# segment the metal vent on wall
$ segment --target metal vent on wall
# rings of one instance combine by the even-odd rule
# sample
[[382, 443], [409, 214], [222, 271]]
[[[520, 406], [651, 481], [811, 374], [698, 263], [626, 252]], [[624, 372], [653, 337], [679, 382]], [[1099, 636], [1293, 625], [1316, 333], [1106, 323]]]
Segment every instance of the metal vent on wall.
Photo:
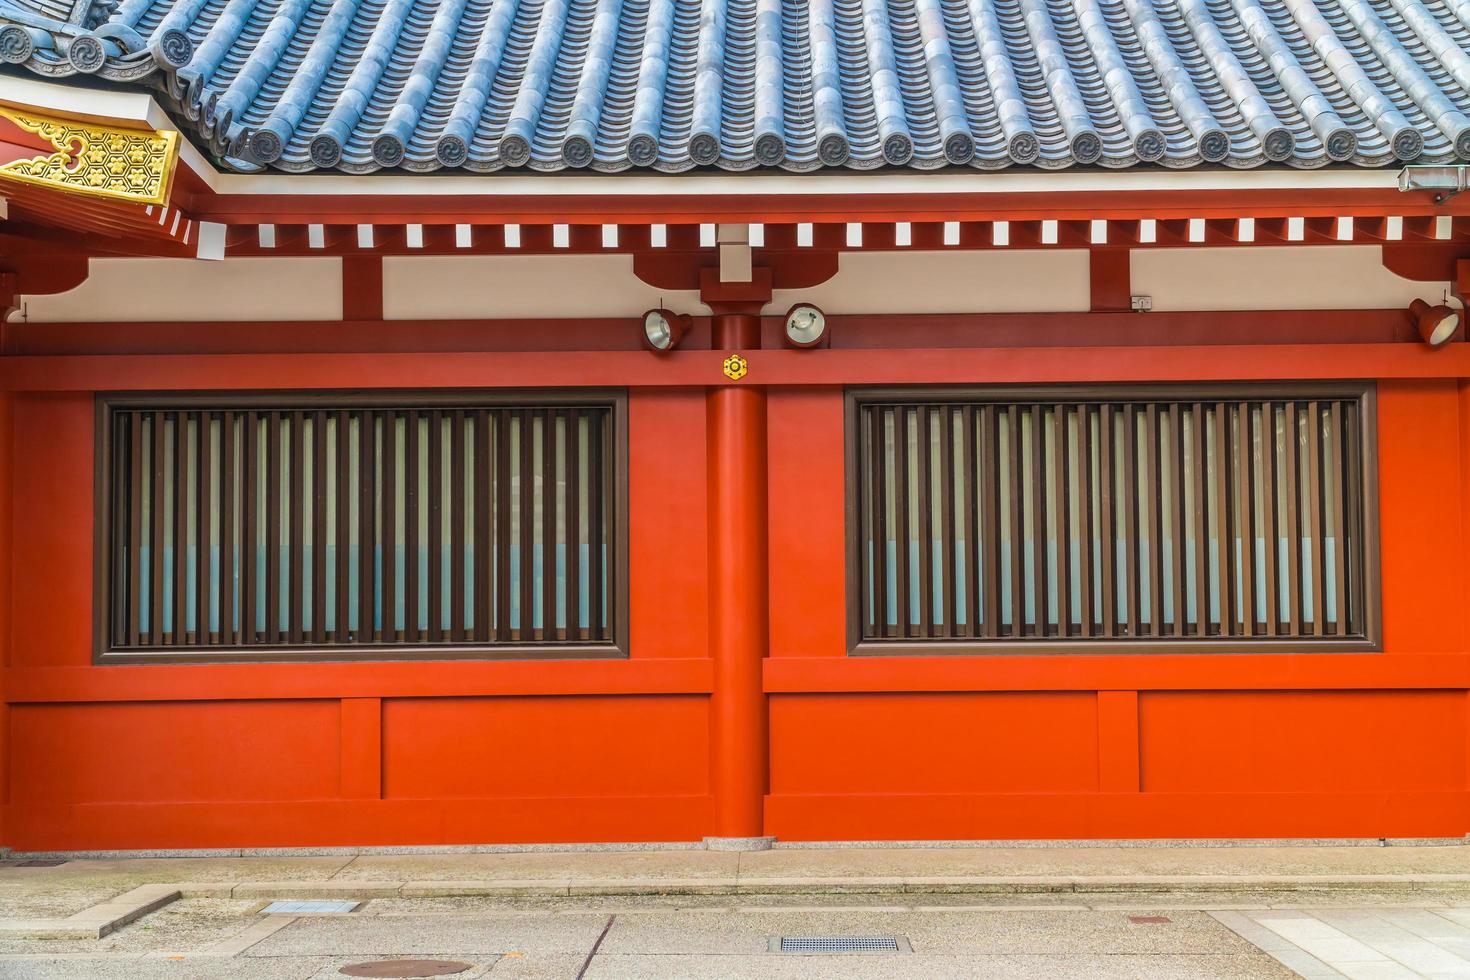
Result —
[[769, 951], [785, 953], [883, 953], [912, 952], [908, 942], [904, 937], [887, 936], [784, 936], [771, 938]]

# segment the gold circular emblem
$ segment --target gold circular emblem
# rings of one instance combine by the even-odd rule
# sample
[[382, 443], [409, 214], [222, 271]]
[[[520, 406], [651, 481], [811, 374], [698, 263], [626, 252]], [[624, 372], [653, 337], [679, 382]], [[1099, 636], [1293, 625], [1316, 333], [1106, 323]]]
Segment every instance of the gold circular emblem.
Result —
[[748, 372], [748, 363], [744, 357], [736, 353], [726, 358], [723, 363], [724, 374], [731, 380], [741, 380]]

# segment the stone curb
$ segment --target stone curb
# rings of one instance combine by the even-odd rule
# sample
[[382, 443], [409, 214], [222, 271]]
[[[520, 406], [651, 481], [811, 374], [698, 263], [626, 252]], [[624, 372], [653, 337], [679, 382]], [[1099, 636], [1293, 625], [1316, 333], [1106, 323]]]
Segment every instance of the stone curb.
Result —
[[1388, 874], [1384, 875], [1238, 875], [1111, 876], [797, 877], [652, 877], [644, 878], [432, 881], [378, 881], [192, 882], [145, 885], [65, 918], [28, 920], [0, 919], [0, 938], [55, 939], [98, 939], [180, 898], [297, 899], [307, 896], [345, 899], [483, 897], [517, 898], [617, 896], [780, 895], [1136, 894], [1261, 892], [1373, 892], [1385, 895], [1470, 891], [1470, 874]]
[[390, 897], [413, 898], [486, 897], [517, 898], [554, 897], [801, 894], [822, 895], [845, 894], [1151, 894], [1181, 892], [1283, 892], [1302, 891], [1408, 893], [1470, 890], [1470, 874], [1389, 875], [1252, 875], [959, 877], [909, 876], [877, 877], [636, 877], [613, 879], [506, 879], [447, 881], [423, 880], [401, 882], [336, 880], [309, 882], [182, 883], [174, 886], [185, 898], [301, 898], [305, 896], [366, 899]]
[[150, 884], [140, 886], [105, 902], [60, 919], [23, 920], [9, 919], [0, 921], [0, 937], [38, 939], [98, 939], [182, 897], [183, 893], [179, 886], [170, 884]]

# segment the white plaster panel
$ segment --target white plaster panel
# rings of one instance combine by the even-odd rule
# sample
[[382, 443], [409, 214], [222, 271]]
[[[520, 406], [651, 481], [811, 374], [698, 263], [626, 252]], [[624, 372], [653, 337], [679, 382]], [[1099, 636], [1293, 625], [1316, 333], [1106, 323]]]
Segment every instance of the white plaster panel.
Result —
[[808, 289], [777, 291], [767, 312], [781, 312], [797, 301], [814, 303], [830, 314], [1072, 312], [1090, 309], [1089, 257], [1085, 249], [1033, 249], [1011, 251], [991, 250], [841, 253], [838, 273], [824, 284]]
[[383, 306], [385, 319], [488, 319], [545, 317], [636, 316], [661, 305], [680, 312], [705, 313], [694, 291], [659, 290], [642, 282], [634, 274], [631, 254], [573, 255], [385, 257], [383, 269]]
[[1135, 249], [1131, 255], [1132, 294], [1152, 296], [1154, 311], [1378, 309], [1405, 307], [1416, 297], [1439, 302], [1447, 283], [1405, 280], [1383, 267], [1380, 246], [1325, 245], [1321, 246], [1259, 246], [1230, 248]]
[[[122, 321], [339, 320], [342, 313], [342, 274], [340, 258], [263, 257], [211, 261], [165, 258], [94, 258], [90, 262], [88, 277], [79, 287], [61, 294], [22, 296], [25, 319], [31, 322]], [[11, 319], [21, 319], [19, 311]]]

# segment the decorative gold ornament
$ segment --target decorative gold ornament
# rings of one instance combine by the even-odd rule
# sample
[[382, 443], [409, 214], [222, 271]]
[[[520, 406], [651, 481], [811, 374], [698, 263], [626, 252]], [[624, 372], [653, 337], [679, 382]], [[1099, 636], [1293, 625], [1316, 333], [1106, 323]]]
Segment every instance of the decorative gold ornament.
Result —
[[742, 355], [735, 353], [726, 358], [723, 362], [723, 372], [729, 379], [738, 381], [748, 374], [748, 363]]
[[24, 129], [50, 142], [58, 152], [0, 164], [0, 177], [75, 193], [154, 205], [166, 205], [178, 154], [178, 132], [114, 128], [78, 120], [56, 118], [0, 105], [0, 115]]

